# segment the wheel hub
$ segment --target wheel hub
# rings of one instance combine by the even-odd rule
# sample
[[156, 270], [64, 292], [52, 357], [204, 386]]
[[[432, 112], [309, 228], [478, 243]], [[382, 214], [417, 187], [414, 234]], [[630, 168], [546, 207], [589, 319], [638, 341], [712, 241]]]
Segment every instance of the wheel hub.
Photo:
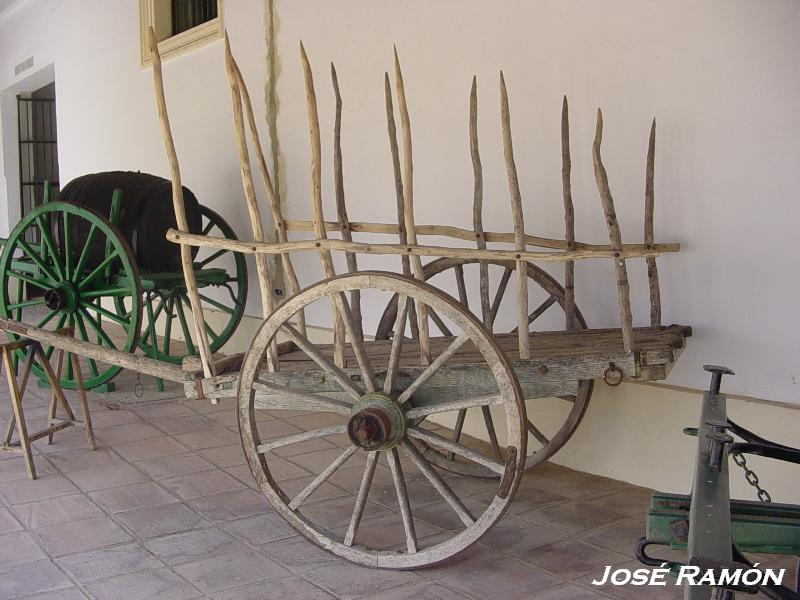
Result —
[[406, 421], [404, 413], [394, 400], [387, 395], [379, 392], [365, 394], [353, 407], [347, 429], [348, 435], [352, 443], [356, 446], [366, 451], [388, 450], [398, 445], [405, 435]]
[[79, 304], [79, 294], [73, 285], [67, 282], [60, 282], [57, 286], [50, 289], [45, 292], [44, 297], [45, 303], [48, 308], [52, 310], [63, 310], [67, 312], [72, 312], [76, 311]]

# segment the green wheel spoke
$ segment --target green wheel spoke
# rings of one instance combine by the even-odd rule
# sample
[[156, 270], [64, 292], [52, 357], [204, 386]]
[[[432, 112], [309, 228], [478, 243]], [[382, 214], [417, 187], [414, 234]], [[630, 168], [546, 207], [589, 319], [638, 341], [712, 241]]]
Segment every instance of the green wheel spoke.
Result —
[[30, 300], [19, 302], [13, 304], [9, 304], [7, 308], [11, 310], [19, 309], [44, 304], [45, 299], [41, 297]]
[[[152, 306], [152, 302], [148, 301], [147, 300], [146, 305], [148, 317], [147, 332], [145, 337], [149, 337], [151, 341], [150, 348], [150, 352], [146, 348], [145, 351], [154, 358], [157, 358], [157, 353], [158, 343], [156, 329], [156, 318]], [[160, 304], [160, 308], [164, 305], [165, 301], [162, 296]]]
[[57, 310], [52, 310], [41, 320], [36, 324], [36, 327], [41, 328], [45, 326], [58, 312]]
[[63, 232], [65, 262], [64, 275], [66, 280], [71, 281], [72, 274], [72, 238], [69, 223], [69, 212], [63, 212]]
[[[67, 313], [62, 313], [58, 321], [55, 329], [57, 330], [62, 328], [66, 321], [67, 317]], [[55, 346], [49, 346], [45, 352], [45, 355], [48, 361], [49, 361], [55, 349]]]
[[[89, 341], [88, 333], [83, 318], [80, 313], [75, 313], [76, 321], [81, 338], [85, 341]], [[90, 357], [87, 362], [88, 362], [91, 375], [92, 378], [99, 376], [99, 372], [96, 361]]]
[[89, 251], [97, 231], [97, 226], [93, 222], [87, 236], [73, 274], [72, 282], [75, 282], [82, 272], [85, 263], [88, 257]]
[[208, 264], [212, 262], [229, 251], [224, 249], [215, 252], [210, 255], [204, 259], [196, 263], [200, 268], [204, 268]]
[[164, 298], [159, 295], [159, 304], [153, 312], [152, 305], [149, 298], [144, 302], [147, 307], [148, 319], [148, 323], [146, 331], [140, 340], [140, 344], [145, 344], [146, 340], [151, 336], [152, 331], [154, 331], [154, 326], [151, 331], [150, 322], [155, 323], [164, 308]]
[[112, 297], [126, 297], [131, 295], [131, 287], [116, 287], [114, 288], [82, 291], [81, 294], [82, 298]]
[[87, 307], [92, 309], [101, 315], [106, 317], [122, 325], [126, 328], [130, 325], [130, 320], [125, 318], [102, 307], [101, 305], [90, 302], [81, 301], [81, 306]]
[[208, 323], [205, 323], [205, 329], [207, 333], [211, 336], [212, 340], [212, 341], [216, 341], [219, 337], [219, 336]]
[[[74, 381], [73, 362], [68, 355], [63, 356], [66, 360], [66, 381]], [[73, 327], [75, 323], [73, 314], [68, 315], [68, 326]]]
[[83, 279], [77, 286], [80, 291], [87, 286], [98, 276], [103, 273], [108, 266], [119, 256], [119, 252], [115, 249], [114, 251], [107, 255], [101, 263], [92, 271], [90, 275]]
[[176, 297], [178, 318], [185, 340], [189, 354], [193, 355], [196, 354], [196, 349], [192, 341], [192, 339], [185, 315], [183, 302], [181, 296]]
[[88, 312], [84, 307], [80, 307], [80, 311], [95, 333], [100, 341], [105, 343], [110, 348], [116, 349], [116, 346], [108, 335], [99, 324]]
[[9, 273], [9, 277], [12, 277], [16, 279], [35, 286], [43, 290], [47, 290], [51, 287], [45, 282], [41, 280], [36, 279], [26, 274], [17, 271], [11, 270]]
[[174, 299], [170, 298], [169, 301], [169, 305], [166, 310], [166, 319], [162, 351], [162, 355], [169, 356], [170, 354], [171, 330], [173, 317], [172, 313], [174, 309]]
[[17, 241], [20, 247], [37, 265], [50, 280], [54, 284], [58, 282], [58, 278], [53, 273], [45, 263], [43, 258], [36, 252], [22, 239], [18, 239]]
[[39, 228], [43, 244], [48, 250], [52, 258], [52, 263], [62, 280], [66, 278], [64, 270], [60, 262], [60, 256], [57, 251], [55, 244], [52, 238], [50, 229], [44, 225], [42, 216], [38, 215], [35, 220]]
[[208, 235], [213, 228], [214, 226], [214, 222], [210, 220], [203, 229], [201, 235]]
[[227, 306], [209, 297], [199, 293], [199, 297], [204, 301], [210, 305], [220, 310], [229, 314], [233, 314], [234, 310]]

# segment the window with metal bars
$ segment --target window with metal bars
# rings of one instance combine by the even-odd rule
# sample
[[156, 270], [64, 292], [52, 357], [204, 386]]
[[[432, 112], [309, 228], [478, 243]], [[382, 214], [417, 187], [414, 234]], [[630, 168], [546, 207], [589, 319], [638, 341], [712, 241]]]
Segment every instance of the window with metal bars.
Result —
[[175, 35], [209, 21], [217, 17], [217, 0], [171, 0], [172, 35]]

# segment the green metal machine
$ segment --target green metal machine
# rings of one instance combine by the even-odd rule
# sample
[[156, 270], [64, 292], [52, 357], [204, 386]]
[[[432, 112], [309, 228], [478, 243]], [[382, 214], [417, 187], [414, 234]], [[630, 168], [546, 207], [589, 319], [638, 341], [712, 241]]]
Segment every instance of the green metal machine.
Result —
[[[23, 217], [5, 240], [0, 239], [0, 316], [46, 328], [73, 327], [76, 338], [131, 353], [140, 350], [152, 358], [178, 364], [186, 357], [197, 354], [197, 343], [187, 291], [182, 271], [163, 272], [138, 264], [131, 240], [120, 228], [120, 217], [125, 207], [122, 190], [113, 190], [108, 215], [74, 203], [51, 200], [50, 187], [45, 185], [45, 202]], [[234, 333], [243, 315], [247, 292], [247, 270], [244, 255], [224, 250], [200, 252], [194, 258], [195, 275], [204, 306], [216, 312], [216, 318], [206, 326], [212, 351], [219, 351]], [[84, 375], [86, 388], [111, 389], [111, 381], [122, 368], [88, 359]], [[199, 233], [237, 240], [233, 230], [218, 214], [199, 204]], [[66, 368], [60, 377], [63, 388], [75, 389], [76, 383], [71, 364], [67, 361]], [[156, 223], [156, 229], [166, 231], [170, 223]], [[45, 375], [34, 368], [37, 376], [43, 381]], [[53, 351], [51, 347], [45, 350], [49, 358]]]
[[[699, 428], [685, 428], [684, 433], [698, 437], [698, 448], [691, 495], [657, 493], [652, 495], [646, 523], [646, 536], [637, 543], [636, 554], [641, 563], [651, 566], [660, 566], [666, 562], [674, 574], [684, 565], [697, 566], [714, 573], [754, 567], [744, 554], [776, 554], [800, 557], [800, 506], [774, 503], [767, 492], [761, 487], [757, 475], [748, 467], [744, 454], [754, 454], [800, 465], [800, 450], [765, 440], [729, 419], [726, 410], [726, 396], [720, 393], [722, 375], [734, 373], [725, 367], [706, 365], [705, 369], [712, 373], [711, 387], [704, 395]], [[686, 585], [684, 597], [688, 600], [730, 600], [735, 593], [762, 594], [767, 597], [785, 600], [800, 600], [800, 574], [797, 581], [774, 585]], [[744, 469], [747, 481], [758, 490], [759, 501], [730, 500], [728, 467], [729, 458]], [[647, 554], [647, 548], [653, 545], [666, 546], [672, 549], [687, 551], [688, 559], [685, 564], [661, 560]], [[744, 440], [735, 443], [734, 435]]]

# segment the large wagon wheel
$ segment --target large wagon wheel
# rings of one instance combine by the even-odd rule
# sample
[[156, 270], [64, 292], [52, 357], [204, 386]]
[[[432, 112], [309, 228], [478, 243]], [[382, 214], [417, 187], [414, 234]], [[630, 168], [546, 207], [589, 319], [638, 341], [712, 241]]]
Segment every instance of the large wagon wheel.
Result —
[[[526, 468], [530, 469], [554, 455], [570, 439], [585, 414], [593, 389], [593, 380], [578, 381], [576, 394], [560, 397], [567, 405], [568, 411], [562, 415], [563, 421], [547, 429], [536, 422], [535, 411], [529, 407], [527, 428], [529, 433], [528, 456]], [[465, 272], [464, 266], [473, 265], [476, 271], [474, 281], [478, 281], [478, 259], [463, 259], [444, 257], [424, 265], [424, 276], [426, 281], [443, 282], [456, 282], [460, 304], [469, 307], [466, 280], [473, 280]], [[565, 305], [565, 292], [563, 286], [545, 271], [535, 265], [527, 263], [528, 278], [542, 290], [545, 300], [532, 311], [529, 319], [532, 326], [552, 306], [560, 307], [563, 312]], [[429, 460], [442, 468], [464, 475], [494, 477], [494, 474], [480, 466], [460, 461], [450, 453], [444, 453], [428, 448], [425, 453]], [[488, 264], [504, 268], [491, 300], [492, 322], [496, 316], [516, 266], [515, 261], [487, 260]], [[397, 297], [391, 299], [382, 316], [377, 329], [376, 339], [390, 339], [397, 310]], [[495, 437], [493, 421], [488, 407], [482, 407], [485, 436], [492, 441]], [[462, 409], [455, 422], [454, 439], [458, 440], [468, 412]], [[587, 329], [586, 320], [576, 306], [575, 327], [579, 329]], [[440, 328], [447, 329], [447, 325], [434, 314]]]
[[[198, 355], [196, 335], [193, 328], [194, 318], [185, 282], [181, 274], [154, 274], [149, 285], [145, 275], [144, 295], [145, 319], [138, 345], [146, 355], [162, 361], [180, 364], [184, 357]], [[247, 295], [247, 269], [244, 255], [227, 250], [201, 248], [194, 260], [195, 276], [204, 308], [210, 308], [222, 316], [212, 321], [210, 314], [206, 314], [206, 330], [212, 352], [218, 352], [233, 335], [243, 316]], [[234, 240], [238, 239], [234, 231], [220, 215], [208, 208], [200, 205], [202, 234]], [[116, 304], [117, 313], [123, 315], [130, 310], [130, 301], [119, 299]], [[213, 298], [208, 293], [208, 289], [224, 289], [224, 298]], [[173, 332], [178, 332], [184, 344], [176, 345], [172, 337]]]
[[[245, 454], [258, 485], [277, 512], [299, 532], [323, 548], [356, 563], [382, 568], [409, 569], [436, 563], [458, 553], [481, 537], [500, 517], [512, 499], [522, 475], [526, 443], [524, 406], [515, 373], [492, 337], [472, 315], [449, 296], [424, 283], [390, 273], [366, 272], [336, 277], [307, 288], [278, 308], [262, 325], [242, 366], [239, 388], [239, 423]], [[353, 322], [344, 293], [359, 290], [365, 303], [377, 294], [385, 302], [393, 293], [427, 306], [451, 322], [455, 337], [438, 340], [439, 353], [428, 368], [419, 366], [419, 347], [405, 336], [407, 311], [403, 309], [395, 324], [392, 343], [352, 342]], [[487, 404], [501, 405], [506, 417], [501, 439], [505, 444], [504, 460], [499, 461], [492, 451], [448, 440], [425, 415], [455, 413], [461, 408]], [[301, 309], [312, 315], [316, 303], [340, 303], [351, 344], [347, 370], [333, 366], [331, 347], [314, 344], [294, 328], [290, 321]], [[496, 493], [483, 503], [459, 497], [456, 478], [444, 479], [411, 440], [440, 447], [491, 470], [501, 478], [488, 485]], [[304, 465], [318, 474], [298, 486], [296, 480], [284, 481], [272, 470], [286, 464], [277, 456], [287, 456], [294, 444], [318, 443], [325, 438], [337, 444], [325, 464]], [[458, 349], [470, 342], [471, 369], [481, 370], [483, 387], [494, 391], [477, 397], [468, 386], [457, 387], [448, 373]], [[269, 421], [276, 407], [290, 410], [292, 415], [327, 413], [307, 431], [276, 437], [274, 423]], [[278, 335], [286, 336], [300, 349], [280, 362], [280, 371], [268, 373], [264, 354]], [[352, 492], [352, 498], [332, 498], [329, 488], [318, 494], [324, 483], [331, 479]], [[348, 461], [358, 465], [351, 477], [337, 478], [339, 469]], [[413, 402], [420, 394], [427, 396], [427, 403]], [[394, 523], [395, 539], [387, 520]], [[384, 516], [372, 519], [376, 509]]]
[[[137, 346], [142, 310], [139, 274], [131, 251], [121, 233], [102, 216], [90, 209], [66, 203], [51, 202], [36, 208], [23, 218], [12, 231], [0, 257], [0, 271], [3, 279], [0, 288], [0, 313], [3, 317], [45, 328], [74, 327], [76, 338], [125, 352], [133, 352]], [[84, 383], [86, 388], [94, 388], [111, 380], [122, 368], [88, 359]], [[126, 315], [119, 315], [103, 305], [103, 299], [131, 297], [131, 308]], [[60, 380], [62, 387], [75, 390], [77, 380], [69, 360]], [[46, 376], [37, 365], [32, 368], [40, 379], [45, 380]], [[49, 359], [54, 348], [50, 346], [44, 350]], [[18, 338], [15, 334], [7, 333], [12, 340]]]

